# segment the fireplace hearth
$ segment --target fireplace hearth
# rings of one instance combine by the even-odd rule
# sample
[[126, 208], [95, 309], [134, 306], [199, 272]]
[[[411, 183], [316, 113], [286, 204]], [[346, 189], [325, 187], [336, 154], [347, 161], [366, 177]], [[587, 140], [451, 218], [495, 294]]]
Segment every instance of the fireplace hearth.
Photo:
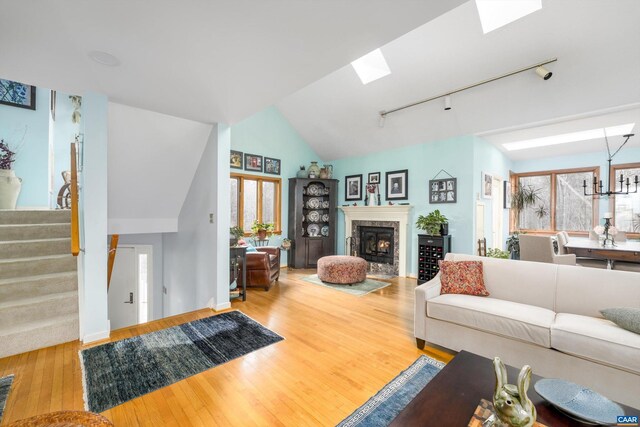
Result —
[[359, 238], [360, 246], [359, 255], [366, 260], [375, 263], [389, 264], [393, 265], [394, 261], [394, 228], [390, 227], [366, 226], [359, 226]]

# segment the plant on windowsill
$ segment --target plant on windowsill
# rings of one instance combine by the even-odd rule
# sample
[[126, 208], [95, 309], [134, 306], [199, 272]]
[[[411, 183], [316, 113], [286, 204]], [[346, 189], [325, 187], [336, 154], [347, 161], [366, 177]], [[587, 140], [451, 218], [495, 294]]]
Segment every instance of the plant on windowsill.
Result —
[[428, 235], [437, 236], [444, 236], [448, 234], [448, 219], [443, 215], [437, 209], [426, 216], [420, 215], [416, 223], [417, 228], [426, 231]]
[[489, 248], [491, 249], [487, 249], [487, 257], [490, 257], [502, 259], [507, 259], [511, 256], [509, 251], [504, 251], [500, 249], [496, 248]]
[[233, 246], [237, 245], [239, 239], [241, 239], [244, 235], [244, 231], [241, 227], [237, 226], [233, 227], [230, 227], [230, 245]]
[[273, 234], [274, 230], [274, 223], [261, 223], [255, 220], [251, 228], [253, 235], [259, 239], [257, 240], [265, 240]]

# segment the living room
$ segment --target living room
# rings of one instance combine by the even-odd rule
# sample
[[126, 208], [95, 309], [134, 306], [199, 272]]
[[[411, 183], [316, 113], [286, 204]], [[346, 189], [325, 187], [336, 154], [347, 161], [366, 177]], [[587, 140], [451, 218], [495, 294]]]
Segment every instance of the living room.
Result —
[[[38, 142], [46, 140], [52, 103], [58, 106], [53, 127], [72, 121], [74, 93], [82, 96], [80, 127], [68, 132], [84, 135], [84, 184], [80, 190], [86, 230], [78, 265], [75, 339], [48, 347], [31, 334], [32, 349], [0, 359], [0, 377], [14, 375], [1, 425], [57, 411], [92, 409], [118, 425], [335, 425], [346, 419], [422, 356], [446, 363], [461, 349], [428, 340], [424, 349], [417, 349], [414, 302], [421, 269], [418, 218], [437, 210], [447, 219], [450, 253], [472, 257], [486, 248], [491, 256], [513, 257], [507, 240], [516, 233], [547, 237], [561, 256], [569, 255], [601, 281], [635, 270], [637, 262], [609, 254], [637, 244], [638, 194], [592, 197], [592, 179], [603, 180], [603, 190], [619, 191], [618, 174], [630, 177], [630, 193], [640, 169], [640, 136], [626, 138], [640, 118], [638, 5], [624, 0], [614, 7], [604, 2], [541, 2], [541, 8], [494, 30], [484, 31], [476, 2], [451, 1], [429, 6], [408, 1], [391, 6], [381, 1], [362, 17], [362, 5], [256, 5], [255, 18], [229, 5], [158, 6], [152, 17], [165, 24], [179, 16], [185, 24], [162, 36], [145, 17], [142, 31], [131, 21], [149, 11], [150, 4], [110, 9], [104, 5], [43, 5], [21, 41], [7, 33], [17, 25], [0, 18], [12, 50], [0, 67], [0, 77], [37, 86], [37, 110], [0, 105], [0, 138], [22, 144], [13, 168], [24, 186], [16, 204], [19, 210], [53, 208], [68, 164], [48, 166], [47, 144], [40, 145], [38, 157], [31, 157], [36, 125], [29, 125], [25, 138], [6, 112], [43, 113]], [[171, 369], [167, 375], [185, 379], [143, 394], [136, 385], [131, 400], [114, 400], [105, 406], [87, 406], [85, 376], [77, 352], [220, 315], [240, 311], [274, 342], [221, 364], [186, 376]], [[326, 166], [323, 179], [336, 179], [328, 230], [333, 243], [324, 255], [351, 255], [362, 251], [351, 239], [364, 212], [406, 211], [405, 223], [405, 237], [396, 236], [396, 271], [366, 275], [375, 288], [359, 295], [357, 287], [322, 284], [316, 262], [303, 269], [290, 268], [298, 224], [290, 194], [302, 165], [307, 175], [311, 162]], [[260, 248], [251, 229], [254, 220], [275, 224], [267, 245], [279, 248], [279, 279], [250, 286], [243, 298], [229, 300], [229, 286], [240, 270], [229, 271], [228, 229], [240, 224], [244, 240]], [[120, 288], [128, 252], [146, 278], [145, 316], [118, 328], [116, 305], [129, 300], [130, 291]], [[383, 53], [391, 73], [364, 85], [351, 63], [377, 48]], [[521, 360], [512, 356], [509, 342], [484, 357], [498, 356], [517, 369], [531, 363], [535, 375], [580, 381], [545, 370], [546, 356]], [[589, 243], [589, 234], [607, 223], [614, 239], [605, 256], [590, 261], [576, 244], [606, 245], [604, 230]], [[539, 196], [516, 215], [507, 195], [532, 182]], [[60, 29], [62, 16], [72, 17], [86, 37], [72, 53], [65, 45], [71, 34]], [[229, 187], [229, 177], [274, 192], [246, 199]], [[640, 407], [636, 399], [619, 397], [635, 391], [622, 380], [622, 393], [581, 383], [627, 406]], [[108, 236], [119, 235], [113, 280], [107, 293]], [[537, 140], [596, 130], [598, 135], [535, 146]], [[159, 95], [177, 78], [183, 83], [182, 95]], [[637, 292], [630, 288], [625, 307], [640, 308]], [[241, 153], [242, 166], [229, 162], [229, 152]], [[51, 72], [42, 72], [42, 58], [53, 58]], [[526, 141], [534, 145], [511, 151], [508, 144]], [[182, 49], [174, 44], [188, 35], [193, 45]], [[37, 182], [39, 202], [26, 200]], [[567, 248], [556, 236], [561, 231], [569, 231]], [[92, 51], [110, 52], [111, 56], [86, 57]], [[205, 18], [215, 16], [216, 25], [209, 31]], [[50, 54], [43, 33], [55, 40]], [[443, 190], [430, 191], [433, 182], [444, 184]], [[540, 67], [553, 75], [547, 79], [536, 70]], [[621, 369], [637, 379], [634, 367]], [[401, 191], [392, 193], [393, 183], [400, 183]], [[606, 160], [614, 153], [611, 172]]]

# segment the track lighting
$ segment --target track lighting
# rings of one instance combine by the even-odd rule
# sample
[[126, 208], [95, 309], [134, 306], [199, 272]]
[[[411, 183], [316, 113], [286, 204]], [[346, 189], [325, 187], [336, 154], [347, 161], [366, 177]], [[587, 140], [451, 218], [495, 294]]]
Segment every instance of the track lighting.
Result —
[[451, 97], [452, 96], [448, 95], [444, 97], [444, 106], [445, 104], [444, 110], [446, 111], [451, 110]]
[[535, 69], [536, 74], [545, 80], [547, 80], [551, 78], [553, 73], [549, 71], [543, 66], [540, 66]]
[[379, 121], [379, 127], [382, 128], [383, 128], [385, 123], [385, 119], [386, 115], [381, 112], [380, 114]]

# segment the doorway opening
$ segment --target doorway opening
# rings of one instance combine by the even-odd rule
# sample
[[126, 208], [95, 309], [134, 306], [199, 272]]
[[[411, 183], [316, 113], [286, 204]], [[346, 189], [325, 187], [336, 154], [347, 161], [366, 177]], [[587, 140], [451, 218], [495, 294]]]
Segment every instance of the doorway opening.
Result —
[[503, 222], [503, 208], [504, 194], [502, 180], [500, 177], [493, 176], [492, 185], [492, 236], [491, 247], [499, 249], [504, 249]]

